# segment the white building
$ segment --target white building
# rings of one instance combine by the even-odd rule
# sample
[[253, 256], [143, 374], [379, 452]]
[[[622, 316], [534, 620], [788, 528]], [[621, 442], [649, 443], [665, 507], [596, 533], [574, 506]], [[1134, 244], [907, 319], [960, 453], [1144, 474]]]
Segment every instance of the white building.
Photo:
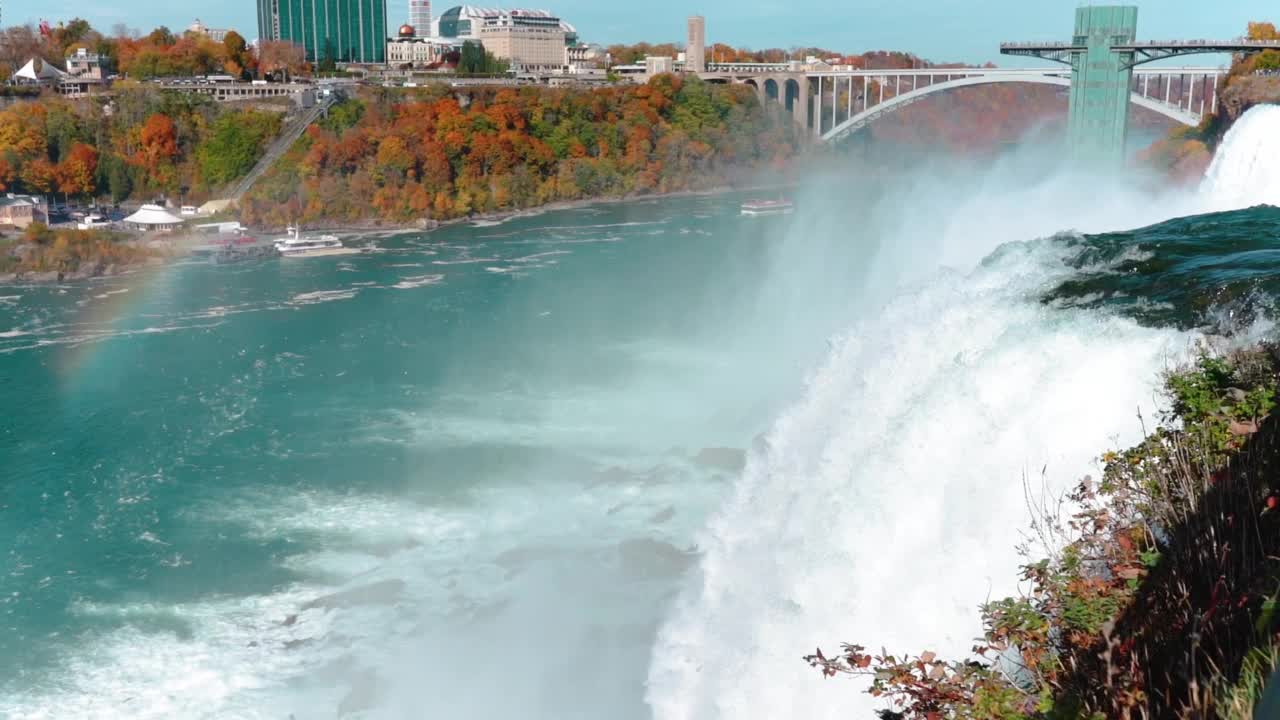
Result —
[[432, 36], [432, 27], [431, 4], [430, 0], [408, 0], [408, 25], [412, 26], [417, 37], [425, 38]]
[[449, 54], [460, 51], [462, 43], [459, 41], [417, 36], [412, 25], [407, 24], [400, 27], [398, 37], [388, 39], [386, 52], [387, 64], [391, 66], [398, 66], [409, 64], [417, 67], [438, 65], [444, 62]]
[[567, 48], [577, 45], [578, 35], [574, 27], [546, 10], [484, 8], [472, 6], [456, 6], [441, 13], [433, 22], [433, 38], [462, 41], [479, 41], [487, 51], [499, 59], [508, 61], [517, 71], [556, 71], [568, 65]]
[[58, 85], [67, 74], [54, 65], [38, 57], [28, 61], [24, 66], [14, 73], [11, 79], [15, 84], [34, 85]]
[[647, 78], [651, 78], [659, 74], [675, 72], [675, 68], [676, 62], [674, 58], [663, 56], [647, 56], [645, 59], [645, 74]]
[[181, 218], [170, 213], [158, 205], [150, 204], [143, 204], [138, 211], [127, 217], [123, 221], [127, 226], [144, 232], [172, 230], [182, 226], [185, 221]]
[[48, 223], [48, 207], [44, 198], [39, 196], [19, 195], [9, 193], [0, 197], [0, 226], [11, 226], [22, 230], [34, 222]]
[[696, 15], [688, 17], [687, 26], [687, 35], [685, 71], [690, 72], [705, 72], [705, 21], [704, 17]]
[[67, 74], [71, 77], [82, 79], [103, 80], [104, 76], [99, 55], [89, 52], [84, 48], [77, 48], [76, 52], [67, 58]]
[[637, 64], [613, 65], [609, 68], [609, 72], [621, 78], [635, 82], [644, 82], [646, 79], [646, 74], [647, 68], [645, 64], [635, 63]]
[[187, 29], [187, 32], [199, 35], [203, 35], [216, 42], [223, 42], [230, 30], [210, 28], [206, 26], [197, 18]]
[[566, 63], [571, 70], [578, 69], [607, 69], [611, 63], [611, 57], [605, 49], [598, 45], [580, 44], [566, 48]]

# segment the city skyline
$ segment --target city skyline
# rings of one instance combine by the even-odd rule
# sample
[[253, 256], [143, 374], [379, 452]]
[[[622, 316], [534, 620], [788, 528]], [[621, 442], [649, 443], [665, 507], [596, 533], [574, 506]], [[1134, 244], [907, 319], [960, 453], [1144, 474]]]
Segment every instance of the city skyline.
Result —
[[[877, 0], [815, 3], [798, 13], [795, 6], [771, 0], [747, 6], [725, 0], [705, 0], [694, 6], [663, 0], [646, 5], [616, 6], [583, 0], [521, 1], [503, 5], [544, 7], [577, 25], [583, 40], [602, 44], [643, 42], [684, 44], [688, 15], [703, 15], [708, 25], [707, 42], [755, 48], [817, 46], [839, 51], [898, 50], [912, 52], [933, 61], [1001, 62], [997, 43], [1010, 40], [1066, 40], [1077, 0], [1026, 3], [1021, 0], [993, 0], [978, 8], [948, 0], [930, 0], [909, 4]], [[42, 18], [54, 23], [80, 16], [104, 31], [119, 23], [145, 32], [158, 25], [180, 30], [199, 17], [207, 26], [235, 28], [251, 40], [258, 35], [255, 3], [251, 0], [177, 8], [167, 0], [105, 0], [92, 6], [68, 0], [22, 0], [6, 4], [5, 24], [36, 23]], [[1185, 0], [1135, 2], [1139, 10], [1139, 39], [1228, 38], [1240, 35], [1249, 20], [1280, 21], [1280, 11], [1271, 0], [1239, 0], [1228, 9]], [[388, 0], [387, 26], [392, 29], [409, 20], [407, 0]], [[433, 11], [440, 12], [454, 4], [435, 1]]]

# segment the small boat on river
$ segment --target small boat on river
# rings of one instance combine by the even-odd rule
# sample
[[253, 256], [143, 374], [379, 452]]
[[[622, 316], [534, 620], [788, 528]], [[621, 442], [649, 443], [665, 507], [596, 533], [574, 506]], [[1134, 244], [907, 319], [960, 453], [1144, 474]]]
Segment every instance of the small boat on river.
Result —
[[741, 203], [741, 215], [748, 216], [788, 215], [794, 212], [794, 205], [790, 200], [780, 199], [776, 200], [754, 200]]
[[287, 230], [288, 236], [275, 240], [274, 245], [281, 257], [288, 258], [358, 254], [361, 249], [345, 247], [337, 236], [331, 235], [308, 236], [302, 234], [300, 228], [291, 225]]

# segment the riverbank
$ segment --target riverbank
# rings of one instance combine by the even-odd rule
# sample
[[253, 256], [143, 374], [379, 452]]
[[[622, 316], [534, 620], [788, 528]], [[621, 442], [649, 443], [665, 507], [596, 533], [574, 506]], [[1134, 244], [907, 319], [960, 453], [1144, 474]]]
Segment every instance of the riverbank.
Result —
[[[498, 224], [517, 219], [534, 217], [551, 212], [575, 210], [599, 206], [607, 206], [690, 197], [708, 197], [738, 193], [790, 191], [798, 187], [798, 183], [769, 183], [736, 186], [724, 185], [702, 190], [691, 190], [662, 193], [644, 193], [618, 197], [589, 198], [567, 201], [557, 201], [534, 207], [473, 214], [468, 216], [440, 220], [425, 218], [410, 222], [390, 222], [379, 220], [362, 223], [319, 223], [308, 225], [307, 229], [334, 233], [344, 238], [377, 234], [389, 235], [410, 232], [430, 232], [437, 229], [468, 224]], [[260, 232], [283, 232], [284, 227], [265, 227]]]
[[[474, 214], [469, 216], [438, 221], [425, 219], [410, 223], [390, 223], [379, 220], [366, 223], [327, 224], [321, 223], [307, 227], [306, 231], [321, 231], [334, 234], [345, 240], [388, 237], [409, 233], [428, 233], [443, 228], [471, 224], [478, 226], [494, 225], [553, 212], [691, 197], [712, 197], [734, 193], [783, 192], [795, 189], [795, 183], [769, 183], [738, 186], [725, 185], [706, 189], [553, 202], [537, 207]], [[192, 248], [203, 243], [202, 239], [184, 235], [169, 235], [163, 238], [128, 238], [113, 234], [113, 243], [129, 250], [126, 258], [117, 253], [108, 258], [93, 255], [71, 255], [55, 268], [48, 262], [30, 262], [26, 265], [0, 272], [0, 285], [27, 285], [89, 280], [120, 275], [146, 268], [152, 268], [190, 257]], [[9, 241], [13, 244], [7, 250], [8, 255], [26, 257], [38, 252], [40, 246], [37, 242]], [[103, 234], [88, 231], [58, 230], [54, 234], [83, 237], [86, 242]], [[284, 228], [263, 228], [258, 231], [266, 235], [276, 232], [283, 233]], [[29, 246], [28, 250], [17, 249], [22, 245]], [[0, 254], [7, 251], [0, 246]]]
[[163, 241], [133, 238], [120, 233], [99, 230], [55, 229], [37, 223], [27, 227], [19, 237], [0, 239], [0, 284], [34, 284], [81, 280], [117, 275], [141, 268], [162, 265], [176, 253]]

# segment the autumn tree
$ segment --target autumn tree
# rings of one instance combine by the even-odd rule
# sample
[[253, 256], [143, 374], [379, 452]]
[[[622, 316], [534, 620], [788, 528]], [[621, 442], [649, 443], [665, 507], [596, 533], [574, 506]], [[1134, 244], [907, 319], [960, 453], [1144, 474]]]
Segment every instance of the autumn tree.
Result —
[[1249, 40], [1262, 41], [1271, 41], [1280, 40], [1280, 34], [1274, 24], [1269, 22], [1249, 22], [1247, 28], [1247, 36]]
[[225, 55], [225, 68], [227, 73], [239, 78], [245, 77], [253, 62], [252, 55], [244, 38], [237, 32], [232, 30], [227, 32], [222, 44]]
[[169, 189], [173, 187], [175, 179], [175, 169], [173, 163], [178, 154], [177, 131], [173, 121], [166, 115], [157, 113], [150, 116], [142, 127], [140, 133], [140, 146], [133, 163], [145, 170], [147, 183], [156, 189]]
[[58, 189], [68, 200], [71, 195], [92, 195], [96, 187], [96, 176], [98, 161], [98, 151], [92, 146], [78, 141], [73, 145], [68, 153], [56, 167], [55, 174]]
[[60, 23], [50, 32], [48, 51], [50, 55], [60, 58], [65, 56], [70, 48], [87, 40], [93, 31], [89, 23], [81, 18], [75, 18], [65, 23]]
[[17, 177], [16, 171], [12, 165], [7, 159], [0, 157], [0, 191], [7, 191], [12, 185]]
[[176, 128], [173, 122], [167, 115], [156, 113], [149, 117], [141, 130], [141, 140], [144, 163], [149, 169], [153, 169], [159, 163], [173, 158], [178, 152]]
[[287, 41], [265, 41], [260, 44], [258, 55], [259, 71], [265, 74], [281, 74], [286, 82], [290, 76], [305, 74], [308, 70], [303, 47]]
[[18, 69], [30, 59], [47, 51], [42, 38], [30, 24], [10, 27], [0, 31], [0, 60], [10, 68], [10, 72]]
[[54, 166], [47, 158], [41, 157], [27, 163], [22, 171], [21, 178], [23, 184], [26, 189], [37, 194], [47, 194], [53, 190], [56, 180], [56, 171]]
[[171, 31], [166, 26], [160, 26], [152, 31], [147, 37], [147, 40], [150, 44], [161, 47], [168, 47], [174, 45], [177, 40]]

